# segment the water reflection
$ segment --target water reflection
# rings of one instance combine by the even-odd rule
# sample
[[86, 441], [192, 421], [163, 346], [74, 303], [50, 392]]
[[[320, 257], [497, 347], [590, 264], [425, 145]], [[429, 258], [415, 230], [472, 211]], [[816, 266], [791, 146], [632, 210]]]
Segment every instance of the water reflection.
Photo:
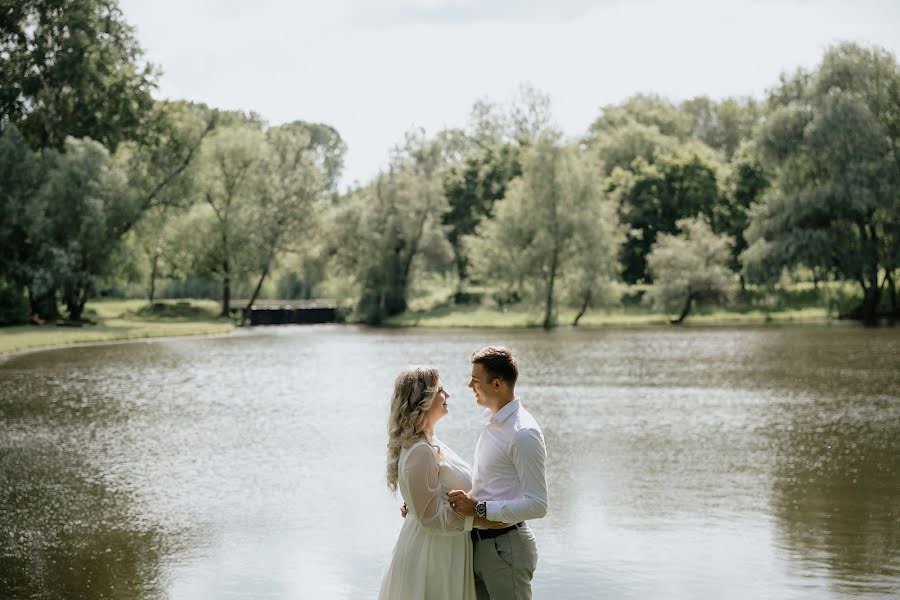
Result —
[[[779, 438], [772, 499], [773, 511], [779, 526], [779, 545], [801, 570], [825, 571], [830, 575], [835, 591], [850, 595], [868, 593], [887, 595], [900, 592], [900, 478], [900, 415], [896, 406], [890, 408], [878, 402], [869, 407], [848, 401], [818, 406], [818, 419], [810, 419], [808, 410], [801, 411], [792, 406], [784, 407], [789, 431]], [[887, 412], [896, 415], [888, 421], [871, 420], [871, 414]]]
[[164, 597], [164, 583], [159, 578], [166, 547], [172, 543], [148, 526], [138, 527], [126, 495], [112, 491], [103, 484], [103, 475], [80, 460], [68, 450], [30, 440], [21, 440], [13, 448], [8, 437], [3, 446], [0, 467], [0, 537], [0, 586], [6, 598], [112, 598], [135, 599]]

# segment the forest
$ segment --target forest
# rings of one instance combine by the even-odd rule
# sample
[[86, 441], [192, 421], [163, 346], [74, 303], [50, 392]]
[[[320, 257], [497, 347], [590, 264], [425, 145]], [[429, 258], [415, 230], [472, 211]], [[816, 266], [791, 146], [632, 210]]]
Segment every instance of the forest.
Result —
[[22, 0], [0, 11], [0, 324], [84, 323], [87, 302], [101, 298], [214, 298], [226, 319], [261, 300], [333, 299], [347, 320], [377, 325], [410, 311], [413, 300], [427, 294], [439, 306], [527, 307], [546, 329], [560, 324], [562, 310], [576, 326], [585, 312], [635, 303], [680, 323], [702, 307], [719, 306], [732, 310], [783, 302], [798, 285], [822, 291], [815, 301], [833, 303], [836, 316], [871, 323], [898, 317], [896, 280], [900, 266], [900, 72], [895, 55], [882, 48], [843, 43], [828, 47], [815, 69], [774, 74], [765, 96], [715, 99], [700, 95], [680, 103], [653, 94], [636, 94], [616, 104], [598, 106], [596, 119], [578, 136], [565, 135], [553, 125], [550, 97], [525, 84], [513, 102], [476, 101], [465, 126], [436, 132], [400, 131], [387, 167], [369, 181], [339, 189], [346, 144], [332, 125], [301, 120], [273, 125], [254, 112], [234, 112], [192, 102], [156, 99], [159, 67], [147, 62], [133, 29], [114, 1]]

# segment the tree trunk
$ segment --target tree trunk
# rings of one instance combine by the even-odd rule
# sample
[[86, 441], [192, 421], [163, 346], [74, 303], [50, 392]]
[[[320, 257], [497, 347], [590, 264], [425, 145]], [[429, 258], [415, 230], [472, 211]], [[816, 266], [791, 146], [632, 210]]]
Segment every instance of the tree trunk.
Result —
[[266, 277], [268, 273], [271, 260], [268, 260], [266, 265], [256, 286], [243, 312], [241, 320], [241, 326], [244, 326], [251, 309], [256, 300]]
[[78, 289], [73, 287], [67, 289], [65, 293], [65, 299], [68, 312], [68, 320], [75, 323], [81, 322], [84, 308], [89, 297], [87, 288]]
[[543, 325], [544, 330], [550, 330], [553, 326], [553, 299], [555, 280], [557, 272], [558, 251], [555, 247], [551, 259], [550, 271], [545, 304], [545, 311]]
[[458, 280], [456, 293], [458, 294], [462, 293], [464, 284], [467, 277], [467, 261], [463, 253], [461, 242], [457, 239], [453, 244], [454, 257], [458, 276]]
[[678, 318], [670, 321], [671, 324], [677, 325], [682, 324], [685, 319], [688, 315], [691, 309], [693, 300], [693, 294], [689, 292], [684, 306]]
[[590, 303], [592, 295], [592, 291], [588, 290], [586, 293], [581, 307], [573, 322], [573, 326], [577, 327], [580, 319], [585, 313]]
[[149, 281], [149, 303], [152, 304], [155, 298], [155, 281], [157, 277], [158, 272], [158, 268], [159, 254], [154, 253], [151, 263], [151, 269]]
[[230, 284], [230, 269], [227, 257], [223, 262], [223, 279], [222, 302], [222, 310], [219, 317], [230, 317], [230, 299], [231, 295]]
[[881, 287], [875, 282], [866, 289], [861, 307], [860, 314], [862, 321], [868, 324], [874, 324], [877, 320], [881, 297]]

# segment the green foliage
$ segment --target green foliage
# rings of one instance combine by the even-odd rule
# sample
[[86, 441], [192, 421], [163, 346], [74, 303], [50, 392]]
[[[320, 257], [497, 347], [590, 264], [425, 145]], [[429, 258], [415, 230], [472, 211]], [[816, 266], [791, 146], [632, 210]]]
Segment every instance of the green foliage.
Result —
[[28, 322], [28, 303], [22, 286], [0, 279], [0, 325], [12, 325], [24, 323]]
[[603, 108], [600, 117], [591, 125], [590, 130], [595, 137], [600, 137], [634, 123], [655, 129], [660, 135], [677, 139], [684, 139], [690, 132], [692, 123], [690, 116], [678, 110], [676, 106], [667, 100], [659, 96], [638, 94], [619, 105], [608, 105]]
[[761, 199], [762, 195], [770, 185], [769, 177], [760, 162], [755, 145], [751, 142], [745, 142], [735, 154], [732, 161], [729, 165], [721, 200], [717, 206], [716, 216], [717, 230], [732, 237], [735, 241], [730, 266], [733, 270], [740, 270], [741, 266], [740, 255], [748, 247], [744, 234], [749, 223], [751, 207]]
[[701, 215], [713, 220], [717, 214], [717, 208], [722, 201], [719, 189], [717, 165], [708, 162], [695, 154], [659, 157], [653, 165], [638, 161], [633, 175], [622, 174], [618, 179], [616, 193], [622, 220], [630, 230], [623, 249], [623, 279], [630, 284], [648, 279], [646, 257], [659, 234], [676, 232], [678, 220]]
[[758, 145], [773, 180], [772, 188], [754, 210], [747, 237], [751, 245], [743, 254], [746, 274], [771, 277], [786, 267], [801, 265], [837, 278], [859, 283], [864, 301], [853, 313], [867, 320], [876, 318], [885, 282], [900, 265], [900, 239], [900, 162], [897, 152], [900, 141], [900, 71], [894, 56], [882, 49], [865, 49], [849, 43], [830, 48], [817, 71], [787, 79], [769, 98], [772, 114], [760, 132]]
[[449, 263], [452, 252], [441, 224], [441, 218], [447, 211], [447, 202], [441, 190], [441, 144], [435, 141], [426, 139], [421, 131], [407, 135], [405, 144], [395, 152], [390, 171], [381, 175], [371, 184], [348, 195], [335, 210], [331, 220], [337, 267], [352, 277], [360, 290], [357, 311], [363, 321], [374, 325], [406, 310], [410, 280], [416, 268], [426, 268], [430, 265], [444, 268]]
[[78, 320], [88, 298], [98, 290], [104, 278], [112, 273], [121, 262], [122, 233], [126, 225], [135, 221], [140, 209], [127, 192], [127, 179], [122, 170], [116, 167], [105, 148], [96, 141], [67, 138], [63, 154], [50, 154], [53, 162], [33, 204], [41, 210], [31, 235], [39, 254], [39, 266], [32, 275], [32, 281], [44, 279], [60, 287], [72, 320]]
[[159, 319], [198, 320], [210, 320], [215, 318], [215, 314], [206, 306], [202, 306], [194, 305], [189, 302], [154, 302], [143, 305], [133, 312], [135, 316], [144, 318]]
[[681, 219], [677, 223], [679, 234], [660, 234], [647, 258], [648, 268], [654, 279], [655, 284], [643, 297], [657, 310], [670, 313], [681, 312], [672, 323], [682, 323], [696, 301], [719, 301], [727, 299], [733, 291], [735, 275], [728, 267], [733, 240], [727, 236], [715, 234], [709, 224], [702, 218]]
[[751, 138], [754, 128], [761, 119], [762, 110], [753, 99], [727, 99], [717, 103], [704, 96], [700, 96], [682, 103], [680, 109], [691, 118], [690, 136], [723, 154], [726, 159], [731, 160], [743, 142]]
[[95, 139], [114, 152], [121, 141], [146, 139], [153, 127], [148, 117], [153, 103], [151, 92], [155, 86], [156, 73], [152, 65], [145, 62], [132, 28], [125, 20], [115, 0], [24, 0], [5, 5], [0, 16], [0, 97], [0, 123], [12, 123], [19, 127], [33, 148], [64, 149], [66, 137]]
[[599, 290], [608, 284], [618, 269], [616, 257], [620, 238], [619, 227], [612, 202], [605, 197], [595, 164], [590, 156], [559, 145], [554, 135], [548, 134], [538, 139], [522, 156], [522, 175], [511, 183], [506, 197], [495, 204], [495, 218], [481, 222], [474, 236], [468, 236], [465, 241], [474, 279], [486, 284], [499, 286], [504, 293], [539, 301], [544, 307], [544, 328], [554, 324], [561, 284], [569, 283], [573, 295], [582, 299], [602, 296]]
[[505, 196], [510, 181], [522, 173], [519, 158], [520, 150], [518, 146], [507, 144], [499, 146], [488, 146], [480, 153], [469, 156], [460, 167], [450, 166], [444, 177], [443, 187], [450, 209], [443, 217], [443, 223], [449, 226], [447, 237], [454, 249], [457, 270], [460, 282], [466, 278], [468, 260], [464, 253], [461, 241], [463, 236], [474, 234], [477, 226], [483, 219], [491, 217], [494, 203]]
[[268, 191], [264, 188], [262, 163], [266, 150], [263, 133], [253, 125], [242, 124], [218, 128], [201, 147], [198, 178], [196, 188], [201, 204], [194, 213], [200, 235], [196, 239], [197, 245], [194, 249], [196, 273], [218, 276], [222, 283], [222, 316], [229, 316], [233, 281], [243, 279], [261, 262], [260, 253], [264, 250], [252, 242], [254, 236], [252, 216], [254, 204]]
[[41, 184], [43, 170], [40, 158], [29, 148], [25, 139], [14, 125], [8, 125], [0, 130], [0, 223], [0, 277], [23, 286], [30, 280], [36, 251], [31, 234], [40, 215], [33, 203], [35, 191]]

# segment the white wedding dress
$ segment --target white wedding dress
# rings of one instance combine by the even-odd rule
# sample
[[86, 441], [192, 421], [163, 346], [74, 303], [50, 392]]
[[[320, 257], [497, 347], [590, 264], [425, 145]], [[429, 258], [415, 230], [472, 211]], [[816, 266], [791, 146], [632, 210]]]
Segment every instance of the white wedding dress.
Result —
[[422, 440], [402, 450], [399, 457], [398, 486], [409, 511], [400, 532], [390, 565], [383, 579], [378, 600], [475, 600], [472, 545], [469, 533], [474, 518], [461, 516], [452, 510], [447, 500], [447, 492], [456, 489], [470, 491], [472, 474], [470, 466], [437, 440], [433, 439], [433, 443], [441, 448], [441, 452]]

